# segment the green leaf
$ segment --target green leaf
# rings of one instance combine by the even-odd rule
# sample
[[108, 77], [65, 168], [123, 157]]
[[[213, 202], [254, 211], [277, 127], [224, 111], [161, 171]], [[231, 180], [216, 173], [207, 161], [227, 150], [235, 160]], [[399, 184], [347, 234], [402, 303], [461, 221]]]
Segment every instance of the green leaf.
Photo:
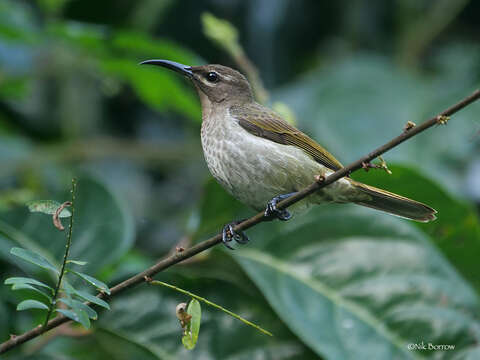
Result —
[[79, 290], [75, 290], [74, 293], [74, 294], [83, 299], [90, 302], [100, 306], [107, 309], [110, 309], [110, 307], [108, 303], [101, 299], [93, 295], [83, 291]]
[[154, 53], [157, 58], [170, 59], [174, 59], [178, 62], [192, 65], [196, 61], [198, 61], [196, 56], [188, 50], [170, 41], [163, 39], [153, 38], [144, 33], [131, 31], [119, 30], [111, 37], [111, 45], [120, 50], [144, 56], [150, 56]]
[[[77, 184], [77, 194], [75, 204], [76, 215], [75, 216], [74, 237], [71, 248], [71, 252], [78, 259], [88, 261], [81, 271], [90, 274], [95, 274], [105, 266], [114, 263], [129, 250], [133, 243], [134, 226], [132, 217], [128, 207], [118, 199], [101, 183], [89, 177], [80, 177]], [[52, 254], [51, 258], [61, 259], [65, 250], [65, 236], [52, 226], [51, 220], [43, 216], [26, 216], [27, 210], [20, 208], [1, 215], [3, 219], [26, 238], [35, 239], [34, 245], [43, 250], [45, 254]], [[70, 194], [66, 192], [55, 197], [68, 199]], [[25, 243], [20, 245], [21, 247], [33, 249]], [[0, 220], [0, 232], [2, 223]], [[2, 155], [0, 151], [0, 160]], [[2, 144], [0, 140], [0, 148]]]
[[53, 298], [41, 290], [34, 287], [28, 284], [22, 283], [24, 284], [19, 284], [21, 283], [12, 285], [12, 291], [19, 290], [30, 290], [35, 292], [43, 296], [51, 303], [53, 299], [51, 299]]
[[[28, 218], [41, 218], [39, 217], [26, 217], [25, 214], [26, 209], [18, 208], [22, 210], [20, 217], [13, 216], [9, 216], [15, 214], [15, 211], [5, 214], [4, 213], [5, 219], [0, 220], [0, 256], [2, 256], [4, 260], [15, 265], [15, 266], [19, 267], [25, 272], [29, 272], [29, 273], [41, 270], [30, 263], [18, 262], [15, 257], [11, 256], [10, 252], [14, 245], [20, 245], [21, 248], [27, 249], [42, 256], [48, 261], [55, 266], [57, 264], [53, 255], [47, 250], [41, 247], [30, 237], [22, 231], [18, 230], [9, 223], [15, 222], [11, 220], [22, 218], [28, 222]], [[50, 276], [55, 282], [56, 278], [56, 274], [49, 273]], [[49, 227], [51, 227], [51, 220], [49, 220]], [[63, 235], [62, 242], [64, 243], [65, 240]], [[50, 240], [55, 240], [59, 238], [53, 238]], [[54, 235], [59, 235], [59, 231]]]
[[109, 310], [110, 308], [109, 304], [103, 300], [85, 291], [75, 289], [74, 287], [67, 282], [64, 282], [64, 290], [67, 296], [71, 298], [71, 297], [76, 296], [86, 301], [88, 301], [97, 305], [105, 308]]
[[251, 215], [251, 210], [230, 195], [212, 178], [205, 183], [201, 200], [198, 205], [197, 214], [193, 215], [198, 217], [198, 221], [194, 221], [198, 223], [198, 227], [193, 229], [195, 233], [195, 238], [202, 241], [204, 237], [216, 232], [219, 232], [225, 224], [236, 218], [244, 218]]
[[187, 313], [192, 316], [185, 330], [185, 334], [182, 338], [182, 342], [186, 349], [190, 350], [194, 349], [197, 342], [200, 328], [201, 318], [201, 307], [199, 302], [195, 299], [191, 299], [188, 305], [187, 309]]
[[74, 240], [72, 246], [72, 253], [78, 258], [89, 262], [83, 267], [85, 273], [95, 274], [106, 265], [113, 263], [129, 250], [133, 243], [134, 237], [134, 223], [129, 207], [118, 199], [105, 185], [91, 178], [80, 178], [78, 182], [78, 188], [76, 201], [75, 238], [82, 240], [77, 242]]
[[[437, 181], [433, 181], [425, 176], [419, 171], [400, 165], [388, 164], [393, 173], [389, 175], [381, 171], [371, 171], [367, 172], [361, 171], [351, 175], [355, 179], [399, 194], [425, 203], [438, 210], [437, 220], [426, 224], [422, 223], [413, 223], [428, 235], [443, 252], [446, 257], [453, 263], [460, 273], [476, 287], [477, 291], [480, 291], [480, 279], [478, 275], [478, 257], [480, 253], [480, 221], [476, 211], [473, 206], [460, 199], [454, 197], [438, 185]], [[461, 246], [458, 245], [461, 238]]]
[[73, 320], [74, 321], [79, 323], [86, 328], [90, 328], [90, 321], [88, 315], [84, 310], [78, 309], [73, 310], [61, 309], [56, 309], [56, 311], [60, 313]]
[[10, 253], [26, 261], [41, 267], [47, 270], [51, 270], [57, 274], [60, 272], [50, 262], [40, 255], [32, 251], [21, 248], [15, 247], [11, 249]]
[[183, 79], [175, 74], [152, 67], [145, 66], [139, 67], [135, 62], [126, 59], [113, 58], [103, 60], [101, 65], [103, 70], [129, 83], [142, 101], [153, 108], [163, 112], [164, 110], [172, 109], [177, 111], [196, 123], [201, 122], [201, 112], [197, 96], [185, 84]]
[[97, 320], [98, 316], [95, 310], [90, 307], [82, 302], [74, 299], [68, 298], [61, 298], [58, 300], [64, 303], [75, 311], [78, 309], [82, 310], [87, 314], [90, 319]]
[[297, 336], [320, 356], [330, 359], [359, 358], [389, 358], [404, 359], [417, 358], [417, 353], [407, 350], [407, 344], [421, 341], [437, 344], [455, 344], [455, 350], [465, 350], [475, 345], [480, 329], [476, 316], [480, 308], [479, 300], [475, 292], [435, 248], [429, 243], [428, 238], [410, 222], [359, 207], [341, 205], [319, 207], [287, 223], [273, 223], [266, 227], [256, 227], [250, 236], [255, 238], [255, 247], [243, 248], [231, 254], [262, 292], [278, 315]]
[[[31, 201], [26, 204], [30, 212], [40, 212], [46, 214], [51, 215], [55, 214], [56, 210], [61, 206], [61, 203], [53, 200], [37, 200]], [[69, 217], [72, 215], [68, 209], [64, 208], [58, 216], [62, 218]]]
[[74, 260], [67, 260], [66, 263], [71, 263], [76, 265], [83, 266], [87, 264], [89, 262], [84, 261]]
[[54, 289], [48, 285], [44, 283], [32, 278], [22, 277], [11, 277], [6, 279], [5, 278], [4, 284], [6, 285], [21, 284], [27, 284], [34, 285], [42, 287], [49, 289], [53, 293]]
[[79, 272], [69, 269], [68, 270], [68, 271], [78, 276], [101, 291], [103, 291], [109, 295], [110, 294], [110, 290], [106, 284], [99, 280], [89, 275]]
[[96, 26], [78, 22], [48, 22], [46, 25], [46, 33], [49, 35], [54, 37], [60, 41], [66, 41], [78, 48], [82, 48], [87, 51], [91, 55], [95, 54], [98, 55], [102, 55], [106, 52], [103, 43], [105, 40], [105, 33], [103, 32]]
[[232, 57], [241, 56], [243, 53], [239, 44], [238, 37], [238, 31], [230, 22], [216, 17], [210, 13], [204, 12], [201, 17], [204, 35], [216, 44], [221, 48], [227, 51]]
[[73, 304], [75, 304], [75, 308], [79, 308], [86, 312], [89, 318], [93, 320], [97, 320], [98, 319], [98, 315], [96, 311], [89, 306], [77, 300], [72, 300]]
[[19, 311], [29, 309], [39, 309], [48, 310], [49, 308], [48, 306], [41, 302], [36, 300], [24, 300], [17, 305], [17, 311]]

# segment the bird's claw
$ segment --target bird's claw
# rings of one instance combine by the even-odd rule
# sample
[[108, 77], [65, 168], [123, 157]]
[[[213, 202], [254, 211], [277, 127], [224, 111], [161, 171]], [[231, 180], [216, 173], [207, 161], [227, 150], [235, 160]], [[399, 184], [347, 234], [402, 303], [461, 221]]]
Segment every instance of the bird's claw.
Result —
[[277, 209], [277, 203], [285, 198], [284, 196], [277, 196], [268, 202], [267, 205], [266, 209], [264, 213], [264, 216], [268, 218], [276, 217], [280, 220], [285, 221], [290, 220], [292, 216], [291, 214], [288, 210], [284, 209], [281, 210]]
[[242, 231], [237, 232], [233, 228], [233, 226], [238, 224], [238, 222], [231, 222], [233, 223], [226, 224], [223, 229], [222, 232], [222, 243], [228, 248], [232, 250], [234, 250], [234, 248], [227, 244], [233, 240], [238, 243], [241, 244], [245, 244], [249, 242], [249, 239], [247, 235]]

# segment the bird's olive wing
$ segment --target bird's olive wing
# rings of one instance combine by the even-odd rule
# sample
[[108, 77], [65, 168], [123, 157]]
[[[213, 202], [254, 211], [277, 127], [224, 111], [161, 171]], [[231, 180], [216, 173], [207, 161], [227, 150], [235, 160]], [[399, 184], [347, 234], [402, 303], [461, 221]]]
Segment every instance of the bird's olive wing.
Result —
[[232, 106], [230, 109], [230, 114], [237, 119], [240, 125], [246, 130], [252, 134], [275, 142], [280, 144], [296, 146], [312, 157], [317, 162], [335, 171], [343, 167], [339, 161], [325, 149], [312, 139], [302, 132], [286, 122], [279, 115], [267, 108], [260, 105], [254, 104], [255, 105]]

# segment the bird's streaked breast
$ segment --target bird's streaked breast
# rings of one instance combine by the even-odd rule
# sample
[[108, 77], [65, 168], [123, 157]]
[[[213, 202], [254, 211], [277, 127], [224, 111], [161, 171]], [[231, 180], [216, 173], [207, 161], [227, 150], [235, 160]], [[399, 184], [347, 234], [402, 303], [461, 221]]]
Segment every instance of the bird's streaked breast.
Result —
[[[236, 119], [230, 116], [227, 109], [221, 112], [216, 111], [202, 122], [202, 145], [206, 161], [209, 169], [212, 174], [234, 197], [258, 210], [263, 209], [268, 201], [275, 196], [300, 190], [313, 182], [315, 175], [324, 174], [328, 169], [315, 161], [301, 150], [293, 146], [278, 144], [251, 134], [241, 127]], [[325, 194], [325, 201], [329, 196]]]

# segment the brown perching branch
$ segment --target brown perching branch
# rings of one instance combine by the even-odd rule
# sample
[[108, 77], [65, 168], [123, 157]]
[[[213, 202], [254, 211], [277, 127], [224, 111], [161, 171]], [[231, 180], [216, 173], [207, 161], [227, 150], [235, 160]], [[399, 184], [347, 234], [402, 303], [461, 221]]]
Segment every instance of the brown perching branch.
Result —
[[[320, 189], [342, 178], [363, 167], [374, 159], [412, 137], [435, 125], [443, 125], [448, 121], [450, 116], [479, 99], [480, 97], [480, 90], [477, 90], [470, 95], [441, 113], [417, 126], [417, 125], [405, 127], [403, 133], [370, 153], [327, 177], [319, 177], [309, 186], [290, 197], [278, 203], [277, 208], [283, 209], [299, 201]], [[222, 236], [220, 233], [215, 236], [181, 252], [178, 252], [162, 260], [156, 264], [142, 272], [118, 284], [110, 289], [112, 294], [99, 293], [98, 297], [107, 300], [117, 295], [130, 288], [138, 285], [144, 282], [158, 273], [176, 264], [212, 247], [221, 242]], [[66, 322], [71, 321], [66, 316], [60, 315], [49, 321], [46, 326], [39, 326], [18, 336], [12, 335], [11, 338], [0, 345], [0, 354], [12, 349], [21, 344], [37, 337], [43, 333], [56, 327]], [[240, 231], [248, 229], [267, 220], [262, 212], [240, 223], [234, 227], [234, 231]]]

